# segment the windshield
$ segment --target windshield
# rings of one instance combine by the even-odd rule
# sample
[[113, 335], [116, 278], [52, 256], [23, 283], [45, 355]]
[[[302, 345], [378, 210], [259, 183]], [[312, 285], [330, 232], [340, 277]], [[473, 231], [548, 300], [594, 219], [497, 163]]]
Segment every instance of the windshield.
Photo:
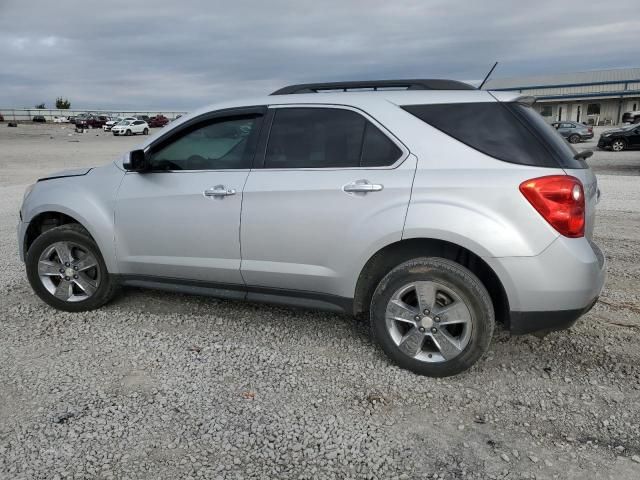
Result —
[[130, 125], [131, 123], [131, 121], [125, 120], [120, 122], [119, 121], [118, 125], [125, 126]]

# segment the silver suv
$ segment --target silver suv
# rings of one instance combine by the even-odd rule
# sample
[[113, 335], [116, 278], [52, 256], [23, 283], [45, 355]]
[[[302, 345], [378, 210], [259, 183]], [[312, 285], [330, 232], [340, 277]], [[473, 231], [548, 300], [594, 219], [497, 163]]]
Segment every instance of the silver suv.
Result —
[[333, 310], [369, 317], [373, 335], [390, 358], [403, 368], [431, 376], [453, 375], [472, 366], [488, 348], [496, 320], [516, 334], [569, 327], [596, 302], [605, 278], [604, 256], [591, 240], [598, 194], [596, 179], [584, 160], [587, 154], [577, 153], [518, 94], [481, 91], [459, 82], [442, 79], [295, 85], [283, 88], [270, 96], [217, 105], [181, 118], [122, 158], [109, 165], [63, 172], [43, 178], [26, 190], [18, 228], [19, 247], [32, 288], [48, 304], [68, 312], [96, 309], [112, 298], [118, 286], [134, 286]]

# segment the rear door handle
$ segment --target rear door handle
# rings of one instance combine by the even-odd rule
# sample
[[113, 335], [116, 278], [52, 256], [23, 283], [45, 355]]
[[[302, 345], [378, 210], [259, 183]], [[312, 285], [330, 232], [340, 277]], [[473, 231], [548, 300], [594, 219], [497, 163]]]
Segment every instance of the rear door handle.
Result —
[[222, 197], [234, 195], [236, 194], [236, 189], [228, 189], [223, 185], [217, 185], [213, 187], [205, 190], [203, 193], [205, 197]]
[[358, 180], [343, 186], [343, 190], [347, 193], [365, 193], [382, 191], [384, 187], [382, 184], [371, 184], [368, 180], [364, 179], [362, 180]]

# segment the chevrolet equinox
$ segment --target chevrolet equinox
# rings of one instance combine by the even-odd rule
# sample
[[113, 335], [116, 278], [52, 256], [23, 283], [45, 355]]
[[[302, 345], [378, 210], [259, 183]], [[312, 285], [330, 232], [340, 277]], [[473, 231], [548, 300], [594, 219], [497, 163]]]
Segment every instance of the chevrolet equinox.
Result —
[[369, 318], [373, 335], [386, 354], [401, 367], [423, 375], [444, 376], [459, 373], [474, 364], [488, 348], [497, 321], [515, 334], [568, 328], [596, 302], [605, 278], [604, 256], [592, 240], [598, 189], [595, 176], [584, 160], [590, 152], [577, 152], [517, 93], [480, 91], [466, 84], [449, 80], [390, 80], [288, 86], [268, 96], [215, 105], [184, 116], [111, 164], [51, 174], [26, 189], [18, 227], [19, 248], [30, 284], [39, 297], [54, 308], [75, 312], [98, 308], [110, 300], [119, 286], [133, 286], [340, 311]]

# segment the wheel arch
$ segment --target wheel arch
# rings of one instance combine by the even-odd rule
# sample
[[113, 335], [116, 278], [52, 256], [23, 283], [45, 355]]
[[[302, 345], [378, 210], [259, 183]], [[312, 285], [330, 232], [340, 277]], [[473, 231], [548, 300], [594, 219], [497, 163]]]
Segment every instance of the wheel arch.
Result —
[[478, 255], [467, 248], [445, 240], [430, 238], [414, 238], [401, 240], [385, 246], [372, 255], [365, 264], [361, 271], [356, 284], [353, 306], [354, 314], [360, 316], [367, 312], [375, 289], [384, 276], [399, 264], [414, 258], [429, 256], [449, 259], [467, 268], [477, 276], [490, 294], [497, 320], [508, 325], [509, 313], [509, 303], [505, 289], [499, 277], [489, 264]]
[[95, 238], [91, 234], [84, 224], [83, 224], [74, 216], [68, 214], [60, 211], [48, 210], [37, 214], [29, 221], [23, 240], [24, 245], [23, 245], [25, 256], [33, 243], [40, 235], [53, 228], [67, 224], [77, 224], [81, 226], [87, 231], [95, 242]]
[[[109, 272], [113, 273], [117, 272], [117, 265], [115, 258], [112, 223], [106, 226], [102, 225], [107, 221], [106, 212], [92, 209], [82, 214], [78, 211], [68, 209], [62, 205], [46, 205], [36, 211], [31, 211], [26, 223], [21, 245], [24, 259], [33, 243], [41, 234], [50, 229], [65, 224], [77, 224], [83, 227], [98, 247]], [[87, 222], [87, 214], [100, 213], [95, 222]]]

